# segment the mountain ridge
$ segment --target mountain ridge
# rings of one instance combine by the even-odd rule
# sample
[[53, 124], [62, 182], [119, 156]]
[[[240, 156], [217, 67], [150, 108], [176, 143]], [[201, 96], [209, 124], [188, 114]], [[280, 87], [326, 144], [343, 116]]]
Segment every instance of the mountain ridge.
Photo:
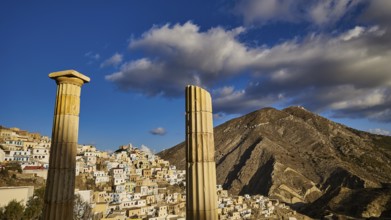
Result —
[[[317, 217], [326, 213], [329, 208], [326, 204], [342, 194], [336, 192], [343, 188], [351, 190], [370, 189], [382, 189], [391, 183], [391, 137], [376, 135], [353, 129], [315, 114], [301, 107], [289, 107], [282, 110], [270, 108], [261, 109], [240, 117], [232, 119], [214, 128], [215, 144], [215, 158], [217, 170], [217, 183], [221, 184], [233, 194], [260, 194], [277, 198], [295, 207], [299, 210]], [[181, 169], [185, 169], [185, 144], [181, 143], [158, 154], [176, 165]], [[337, 213], [358, 217], [378, 217], [391, 208], [391, 204], [385, 202], [384, 211], [359, 213], [344, 212], [336, 208]], [[308, 212], [312, 204], [322, 208], [317, 212]], [[324, 199], [333, 194], [337, 194], [330, 199]], [[387, 201], [391, 199], [387, 197]]]

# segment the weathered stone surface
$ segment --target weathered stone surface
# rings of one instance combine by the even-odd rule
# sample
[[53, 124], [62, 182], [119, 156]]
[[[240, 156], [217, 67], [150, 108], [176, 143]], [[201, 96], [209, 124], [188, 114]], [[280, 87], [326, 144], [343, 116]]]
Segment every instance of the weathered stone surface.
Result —
[[217, 220], [218, 215], [217, 210], [216, 177], [216, 165], [214, 159], [214, 149], [213, 128], [212, 107], [211, 98], [209, 93], [201, 88], [194, 86], [187, 86], [186, 89], [186, 169], [186, 218], [190, 220]]
[[53, 124], [50, 156], [48, 176], [46, 186], [45, 195], [44, 220], [50, 220], [73, 219], [73, 208], [75, 181], [76, 152], [78, 137], [81, 86], [91, 80], [87, 77], [73, 70], [68, 70], [49, 74], [49, 77], [57, 81], [57, 92]]

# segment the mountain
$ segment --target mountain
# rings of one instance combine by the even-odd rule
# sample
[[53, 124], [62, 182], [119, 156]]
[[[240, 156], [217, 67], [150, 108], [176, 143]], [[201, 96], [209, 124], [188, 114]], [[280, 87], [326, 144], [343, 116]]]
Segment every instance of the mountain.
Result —
[[[215, 158], [217, 169], [217, 183], [221, 184], [233, 194], [260, 194], [279, 199], [289, 204], [298, 211], [313, 217], [320, 217], [330, 213], [346, 216], [357, 217], [386, 217], [391, 215], [391, 137], [372, 134], [356, 130], [329, 120], [313, 113], [301, 107], [291, 107], [281, 110], [270, 108], [265, 108], [231, 120], [214, 128], [215, 148]], [[181, 143], [158, 154], [181, 169], [185, 169], [185, 143]]]

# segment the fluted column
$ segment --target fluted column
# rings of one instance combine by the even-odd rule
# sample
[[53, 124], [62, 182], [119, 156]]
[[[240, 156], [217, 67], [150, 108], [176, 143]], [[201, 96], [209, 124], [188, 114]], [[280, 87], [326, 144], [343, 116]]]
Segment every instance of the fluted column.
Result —
[[75, 178], [76, 155], [78, 136], [80, 101], [81, 86], [85, 83], [89, 82], [90, 78], [79, 73], [73, 70], [67, 70], [49, 74], [49, 77], [55, 80], [57, 84], [57, 92], [52, 133], [49, 168], [45, 194], [45, 203], [43, 215], [45, 220], [69, 220], [73, 219], [73, 208], [74, 200]]
[[216, 180], [216, 167], [214, 159], [214, 150], [213, 123], [211, 97], [207, 91], [201, 88], [194, 86], [186, 86], [186, 160], [187, 164], [186, 177], [186, 219], [191, 220], [217, 220], [218, 216], [217, 209]]

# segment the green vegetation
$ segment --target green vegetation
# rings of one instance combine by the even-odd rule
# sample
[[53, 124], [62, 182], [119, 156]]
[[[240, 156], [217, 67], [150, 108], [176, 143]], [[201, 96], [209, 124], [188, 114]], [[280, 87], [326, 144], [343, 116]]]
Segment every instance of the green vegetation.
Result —
[[23, 217], [23, 211], [25, 207], [19, 202], [15, 201], [17, 200], [12, 200], [8, 205], [3, 208], [0, 208], [0, 220], [21, 220]]
[[35, 189], [33, 196], [27, 201], [26, 208], [22, 203], [15, 200], [12, 200], [7, 206], [0, 208], [0, 220], [16, 220], [23, 219], [34, 220], [38, 220], [42, 213], [44, 201], [43, 202], [44, 191], [44, 187], [43, 187], [36, 190]]
[[22, 170], [20, 164], [17, 162], [9, 162], [11, 163], [7, 163], [7, 164], [2, 170], [1, 168], [0, 175], [2, 177], [7, 177], [10, 175], [8, 174], [14, 172], [21, 173], [22, 173]]
[[46, 188], [42, 187], [36, 190], [35, 191], [33, 197], [30, 198], [27, 203], [26, 208], [24, 211], [25, 220], [26, 219], [37, 220], [41, 216], [43, 208], [44, 202], [44, 193], [45, 189]]
[[[38, 220], [41, 218], [44, 206], [44, 192], [45, 188], [42, 187], [35, 190], [33, 195], [27, 202], [25, 208], [22, 203], [15, 200], [12, 200], [9, 204], [4, 207], [0, 207], [0, 220]], [[74, 215], [73, 220], [82, 220], [91, 219], [92, 215], [92, 209], [88, 202], [83, 201], [79, 195], [75, 195], [74, 211]]]

